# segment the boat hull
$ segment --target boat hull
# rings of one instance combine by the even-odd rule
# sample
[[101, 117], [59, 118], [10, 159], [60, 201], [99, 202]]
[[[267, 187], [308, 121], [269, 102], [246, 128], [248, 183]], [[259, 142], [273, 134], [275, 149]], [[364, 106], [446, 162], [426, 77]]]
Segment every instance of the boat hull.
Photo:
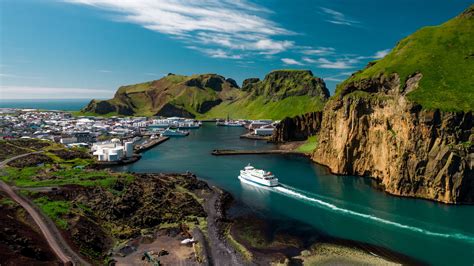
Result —
[[257, 185], [272, 187], [278, 186], [279, 184], [277, 180], [262, 180], [251, 176], [243, 175], [242, 174], [238, 176], [239, 179], [243, 179]]

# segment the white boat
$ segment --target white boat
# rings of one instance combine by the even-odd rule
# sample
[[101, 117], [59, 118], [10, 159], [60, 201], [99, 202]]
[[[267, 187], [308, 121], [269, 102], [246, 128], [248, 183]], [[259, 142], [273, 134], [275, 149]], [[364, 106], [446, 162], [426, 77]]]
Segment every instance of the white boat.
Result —
[[188, 131], [176, 130], [174, 130], [169, 128], [165, 130], [160, 134], [163, 136], [185, 136], [189, 135], [189, 133]]
[[245, 169], [240, 171], [239, 179], [241, 179], [255, 183], [261, 185], [273, 187], [273, 186], [277, 186], [279, 185], [278, 178], [277, 178], [270, 172], [265, 171], [260, 169], [256, 169], [252, 166], [249, 164], [244, 168]]
[[245, 124], [237, 121], [235, 121], [227, 120], [223, 122], [221, 121], [217, 121], [216, 124], [218, 126], [236, 127], [241, 127]]

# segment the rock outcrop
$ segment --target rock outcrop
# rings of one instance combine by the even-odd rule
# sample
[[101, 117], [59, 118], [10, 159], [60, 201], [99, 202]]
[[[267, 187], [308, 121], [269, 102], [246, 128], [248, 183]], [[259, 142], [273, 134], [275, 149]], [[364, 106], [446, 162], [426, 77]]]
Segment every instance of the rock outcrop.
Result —
[[264, 80], [255, 82], [255, 80], [247, 80], [247, 84], [243, 85], [254, 87], [250, 90], [257, 96], [262, 95], [270, 100], [277, 101], [292, 96], [302, 96], [317, 97], [326, 101], [329, 97], [329, 92], [324, 81], [320, 78], [313, 76], [313, 73], [309, 70], [275, 70], [266, 75]]
[[378, 180], [386, 192], [396, 195], [430, 199], [446, 203], [474, 203], [474, 152], [473, 117], [472, 112], [447, 112], [423, 109], [420, 105], [407, 99], [406, 95], [417, 88], [419, 82], [423, 77], [421, 73], [413, 74], [402, 86], [398, 74], [393, 74], [387, 77], [383, 75], [346, 84], [338, 97], [329, 101], [325, 107], [319, 134], [319, 145], [311, 157], [315, 162], [328, 166], [331, 172], [336, 174], [370, 176]]
[[291, 141], [297, 141], [306, 140], [310, 136], [317, 134], [320, 130], [322, 118], [322, 112], [312, 112], [290, 118], [288, 117], [284, 119], [277, 125], [275, 130], [272, 136], [272, 142], [281, 143]]

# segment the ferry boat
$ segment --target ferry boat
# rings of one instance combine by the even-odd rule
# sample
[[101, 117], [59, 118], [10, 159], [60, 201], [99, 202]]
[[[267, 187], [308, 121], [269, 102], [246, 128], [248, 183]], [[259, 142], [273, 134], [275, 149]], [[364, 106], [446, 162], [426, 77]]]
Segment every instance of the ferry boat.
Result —
[[277, 178], [270, 172], [265, 171], [260, 169], [256, 169], [252, 166], [249, 164], [244, 168], [245, 169], [240, 171], [239, 179], [248, 181], [261, 185], [273, 187], [279, 185], [278, 178]]
[[179, 129], [175, 130], [172, 129], [168, 128], [162, 132], [161, 135], [164, 136], [185, 136], [189, 135], [189, 132], [187, 131], [177, 130]]

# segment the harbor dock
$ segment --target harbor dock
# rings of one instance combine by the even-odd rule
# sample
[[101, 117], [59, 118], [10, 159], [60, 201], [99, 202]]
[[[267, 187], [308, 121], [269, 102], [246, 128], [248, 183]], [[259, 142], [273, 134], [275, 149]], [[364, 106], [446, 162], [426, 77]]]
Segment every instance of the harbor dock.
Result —
[[213, 150], [211, 154], [216, 156], [233, 155], [248, 155], [269, 154], [283, 154], [298, 155], [305, 156], [307, 155], [301, 152], [289, 150], [231, 150], [215, 149], [217, 150]]
[[152, 139], [148, 140], [144, 143], [135, 147], [135, 153], [140, 153], [147, 150], [151, 148], [168, 140], [169, 140], [169, 137], [158, 137], [160, 138]]

